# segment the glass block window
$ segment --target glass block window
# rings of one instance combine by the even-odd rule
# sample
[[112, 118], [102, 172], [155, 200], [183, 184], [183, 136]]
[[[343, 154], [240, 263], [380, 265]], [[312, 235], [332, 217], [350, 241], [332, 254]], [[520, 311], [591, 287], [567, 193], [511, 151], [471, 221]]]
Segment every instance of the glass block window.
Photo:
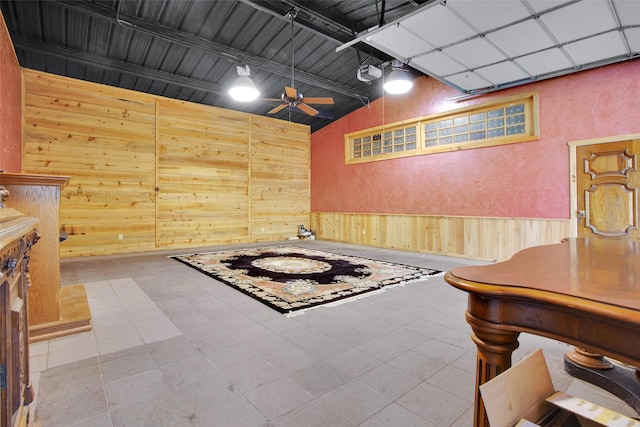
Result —
[[352, 145], [351, 155], [352, 159], [368, 158], [387, 155], [395, 153], [403, 153], [409, 151], [415, 151], [418, 147], [418, 124], [375, 132], [352, 139], [351, 147]]
[[480, 111], [474, 110], [450, 117], [423, 122], [422, 127], [423, 139], [425, 148], [491, 140], [499, 138], [525, 136], [531, 127], [531, 123], [527, 123], [527, 117], [531, 117], [528, 113], [527, 108], [528, 104], [527, 99], [523, 101], [506, 105], [493, 106]]
[[528, 141], [537, 139], [537, 93], [526, 93], [494, 102], [470, 106], [463, 109], [427, 117], [404, 121], [400, 124], [392, 124], [383, 128], [377, 128], [351, 133], [345, 135], [345, 163], [372, 161], [472, 148]]

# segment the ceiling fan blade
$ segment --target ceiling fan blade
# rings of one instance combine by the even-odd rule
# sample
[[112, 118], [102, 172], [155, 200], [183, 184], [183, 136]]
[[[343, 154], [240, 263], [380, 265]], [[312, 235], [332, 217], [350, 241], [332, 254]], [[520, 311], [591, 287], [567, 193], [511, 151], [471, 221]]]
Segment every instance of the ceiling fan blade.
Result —
[[297, 90], [294, 88], [293, 88], [286, 86], [285, 89], [286, 96], [293, 99], [297, 99], [298, 95]]
[[278, 106], [269, 111], [268, 114], [274, 114], [280, 111], [289, 105], [287, 104], [282, 104]]
[[261, 101], [270, 102], [282, 102], [282, 98], [261, 98]]
[[[334, 115], [330, 112], [323, 110], [318, 110], [318, 114], [312, 117], [315, 117], [313, 118], [328, 119], [330, 120], [334, 119]], [[291, 107], [291, 110], [298, 113], [302, 113], [304, 112], [297, 107], [299, 106], [294, 106], [296, 107]]]
[[314, 117], [318, 118], [332, 120], [334, 119], [334, 115], [330, 112], [322, 110], [319, 110], [319, 114]]
[[316, 116], [320, 112], [304, 103], [301, 102], [296, 105], [300, 110], [311, 116]]
[[303, 102], [310, 104], [334, 104], [334, 102], [333, 98], [327, 97], [321, 97], [309, 98], [305, 97]]

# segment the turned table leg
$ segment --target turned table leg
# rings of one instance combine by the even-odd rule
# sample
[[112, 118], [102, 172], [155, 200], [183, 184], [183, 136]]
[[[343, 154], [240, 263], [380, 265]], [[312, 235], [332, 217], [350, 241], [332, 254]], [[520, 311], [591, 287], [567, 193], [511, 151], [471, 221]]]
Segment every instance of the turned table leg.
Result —
[[640, 375], [637, 369], [620, 363], [614, 364], [608, 359], [600, 354], [591, 352], [585, 349], [578, 347], [574, 347], [574, 349], [566, 354], [564, 362], [565, 371], [574, 377], [595, 385], [611, 393], [621, 399], [638, 413], [640, 413]]
[[478, 387], [503, 372], [511, 366], [511, 358], [512, 352], [519, 347], [518, 338], [520, 332], [507, 331], [495, 328], [492, 324], [483, 321], [473, 316], [470, 312], [466, 312], [466, 318], [473, 331], [472, 335], [472, 339], [477, 345], [476, 385], [474, 407], [474, 427], [489, 427], [489, 423], [487, 417], [485, 407]]
[[610, 362], [605, 359], [603, 355], [591, 352], [585, 349], [578, 347], [574, 347], [574, 349], [566, 354], [566, 357], [575, 363], [586, 368], [595, 369], [610, 369], [614, 367]]

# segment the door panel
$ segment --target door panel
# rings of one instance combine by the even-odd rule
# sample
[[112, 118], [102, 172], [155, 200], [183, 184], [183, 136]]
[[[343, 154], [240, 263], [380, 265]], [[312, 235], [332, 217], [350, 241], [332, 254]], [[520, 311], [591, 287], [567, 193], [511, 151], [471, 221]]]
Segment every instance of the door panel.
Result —
[[582, 146], [577, 147], [576, 156], [577, 198], [577, 207], [579, 214], [578, 237], [610, 238], [640, 240], [640, 234], [638, 230], [638, 189], [640, 182], [640, 175], [638, 171], [638, 156], [640, 140], [630, 140], [617, 142]]

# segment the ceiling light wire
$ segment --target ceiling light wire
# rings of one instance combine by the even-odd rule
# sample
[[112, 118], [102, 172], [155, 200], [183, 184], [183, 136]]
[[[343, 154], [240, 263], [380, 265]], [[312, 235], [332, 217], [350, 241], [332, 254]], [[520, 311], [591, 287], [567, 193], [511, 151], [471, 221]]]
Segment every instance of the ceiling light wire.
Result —
[[[295, 51], [294, 40], [295, 32], [294, 21], [298, 14], [297, 9], [293, 8], [284, 16], [289, 18], [291, 23], [291, 88], [295, 88]], [[292, 109], [291, 104], [288, 109], [288, 120], [292, 122]]]

